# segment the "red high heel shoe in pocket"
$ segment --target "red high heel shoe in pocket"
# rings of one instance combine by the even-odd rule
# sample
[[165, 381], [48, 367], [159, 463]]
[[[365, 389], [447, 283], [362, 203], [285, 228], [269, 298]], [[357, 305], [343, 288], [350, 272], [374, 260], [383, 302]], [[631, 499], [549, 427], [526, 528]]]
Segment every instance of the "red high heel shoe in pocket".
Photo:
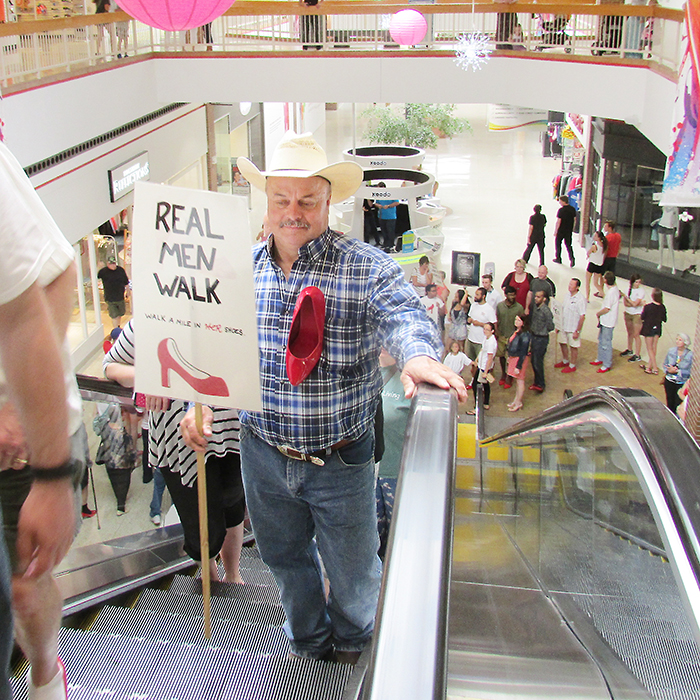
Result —
[[302, 290], [296, 301], [287, 347], [286, 358], [286, 371], [291, 384], [296, 386], [306, 379], [318, 362], [323, 348], [323, 340], [325, 316], [325, 299], [321, 290], [316, 287], [310, 286]]

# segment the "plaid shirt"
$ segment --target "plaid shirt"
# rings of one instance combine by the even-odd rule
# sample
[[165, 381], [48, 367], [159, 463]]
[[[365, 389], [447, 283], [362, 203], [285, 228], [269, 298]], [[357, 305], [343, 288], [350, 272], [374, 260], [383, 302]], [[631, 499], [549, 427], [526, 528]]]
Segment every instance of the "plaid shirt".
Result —
[[[415, 356], [426, 355], [438, 360], [441, 343], [434, 325], [428, 318], [413, 288], [405, 280], [401, 268], [385, 254], [370, 246], [327, 229], [325, 233], [302, 247], [287, 280], [271, 256], [273, 237], [253, 250], [263, 409], [261, 413], [240, 412], [240, 421], [270, 445], [286, 445], [307, 453], [327, 448], [341, 440], [358, 438], [372, 424], [382, 386], [378, 357], [383, 346], [402, 365]], [[300, 385], [292, 387], [286, 375], [286, 346], [297, 296], [307, 286], [320, 287], [325, 297], [324, 347], [318, 365]]]

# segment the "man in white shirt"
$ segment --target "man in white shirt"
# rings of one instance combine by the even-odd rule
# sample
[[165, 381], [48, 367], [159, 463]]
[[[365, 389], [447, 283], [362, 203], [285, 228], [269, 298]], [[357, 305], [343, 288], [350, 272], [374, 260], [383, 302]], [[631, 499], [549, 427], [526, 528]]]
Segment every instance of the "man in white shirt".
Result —
[[480, 287], [474, 292], [474, 300], [470, 308], [468, 318], [467, 355], [472, 361], [476, 360], [484, 341], [484, 334], [483, 327], [485, 323], [491, 323], [495, 326], [497, 318], [495, 309], [486, 302], [487, 289]]
[[605, 373], [611, 370], [613, 353], [612, 342], [614, 329], [617, 322], [620, 293], [617, 287], [615, 274], [609, 270], [604, 274], [605, 294], [603, 301], [603, 307], [596, 314], [598, 318], [599, 327], [598, 348], [597, 359], [589, 364], [598, 367], [597, 373]]
[[482, 288], [486, 290], [486, 295], [485, 299], [487, 304], [488, 304], [495, 310], [500, 302], [504, 301], [505, 298], [502, 292], [498, 289], [492, 286], [493, 277], [491, 273], [485, 273], [481, 276]]
[[444, 317], [446, 312], [445, 304], [441, 298], [437, 296], [437, 285], [431, 283], [426, 286], [426, 296], [420, 299], [422, 305], [425, 307], [427, 314], [439, 330], [440, 327], [440, 317]]
[[562, 352], [563, 360], [555, 364], [555, 368], [562, 368], [562, 373], [571, 373], [576, 371], [576, 365], [578, 350], [581, 344], [580, 335], [584, 323], [587, 304], [584, 295], [580, 292], [581, 280], [573, 277], [569, 282], [567, 294], [561, 309], [561, 328], [557, 331]]
[[[71, 315], [75, 281], [74, 254], [20, 166], [4, 144], [0, 143], [0, 240], [4, 250], [0, 266], [0, 355], [3, 370], [0, 374], [0, 480], [5, 536], [16, 554], [12, 582], [12, 604], [15, 614], [15, 634], [31, 665], [29, 677], [29, 699], [64, 700], [67, 696], [65, 672], [57, 654], [57, 635], [62, 613], [62, 596], [51, 574], [73, 541], [75, 518], [75, 493], [84, 465], [79, 429], [82, 423], [81, 402], [70, 363], [66, 332]], [[8, 573], [3, 542], [0, 556], [0, 674], [7, 673], [6, 645], [12, 642], [12, 623], [7, 621]], [[4, 697], [5, 678], [0, 678], [0, 697]]]

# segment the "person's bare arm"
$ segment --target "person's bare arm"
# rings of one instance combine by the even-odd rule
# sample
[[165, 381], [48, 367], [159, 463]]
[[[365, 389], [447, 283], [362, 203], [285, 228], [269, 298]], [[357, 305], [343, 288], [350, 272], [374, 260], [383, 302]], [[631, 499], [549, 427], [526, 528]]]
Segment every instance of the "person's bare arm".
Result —
[[50, 316], [56, 330], [58, 340], [61, 344], [65, 337], [73, 310], [73, 302], [76, 279], [76, 272], [75, 265], [71, 264], [68, 268], [61, 273], [56, 279], [43, 289], [49, 308]]
[[[117, 362], [110, 362], [104, 368], [105, 376], [109, 379], [118, 383], [123, 386], [133, 388], [135, 381], [135, 367], [132, 365], [127, 365]], [[165, 397], [146, 395], [146, 409], [149, 411], [162, 412], [168, 409], [170, 405], [170, 399]]]
[[[59, 346], [63, 343], [71, 316], [75, 281], [75, 265], [71, 264], [52, 282], [41, 290], [47, 309], [50, 320], [53, 324], [56, 334], [56, 341]], [[16, 465], [6, 464], [2, 457], [9, 457], [12, 452], [19, 460], [28, 458], [28, 448], [16, 408], [12, 403], [8, 403], [3, 409], [3, 426], [8, 429], [0, 433], [0, 465], [1, 469]]]
[[118, 383], [123, 386], [133, 388], [135, 380], [135, 367], [132, 365], [128, 365], [117, 362], [109, 362], [104, 368], [104, 373], [107, 378]]
[[67, 405], [57, 328], [64, 321], [60, 318], [54, 323], [51, 317], [54, 310], [49, 305], [49, 296], [38, 284], [34, 284], [21, 295], [0, 307], [0, 351], [11, 396], [20, 416], [33, 465], [42, 468], [61, 465], [69, 456]]
[[[20, 417], [32, 466], [41, 469], [58, 467], [68, 461], [70, 455], [67, 406], [60, 346], [62, 340], [57, 333], [58, 327], [66, 324], [70, 314], [63, 309], [53, 309], [49, 303], [65, 304], [65, 279], [60, 276], [55, 287], [48, 293], [35, 283], [19, 296], [0, 307], [0, 352], [11, 397]], [[66, 477], [53, 481], [35, 481], [20, 512], [17, 537], [18, 574], [37, 577], [54, 568], [64, 556], [72, 541], [74, 525], [72, 480]]]

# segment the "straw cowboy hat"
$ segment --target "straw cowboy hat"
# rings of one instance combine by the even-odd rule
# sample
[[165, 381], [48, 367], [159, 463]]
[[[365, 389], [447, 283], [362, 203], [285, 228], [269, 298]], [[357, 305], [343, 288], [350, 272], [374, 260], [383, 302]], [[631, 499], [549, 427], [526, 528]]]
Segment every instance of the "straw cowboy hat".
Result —
[[341, 202], [354, 194], [362, 183], [363, 173], [361, 166], [351, 161], [345, 161], [328, 165], [326, 154], [310, 133], [299, 134], [289, 131], [283, 138], [273, 152], [270, 169], [262, 172], [249, 159], [242, 157], [237, 158], [237, 166], [245, 178], [255, 187], [264, 191], [266, 178], [270, 176], [303, 178], [319, 176], [331, 183], [331, 203]]

